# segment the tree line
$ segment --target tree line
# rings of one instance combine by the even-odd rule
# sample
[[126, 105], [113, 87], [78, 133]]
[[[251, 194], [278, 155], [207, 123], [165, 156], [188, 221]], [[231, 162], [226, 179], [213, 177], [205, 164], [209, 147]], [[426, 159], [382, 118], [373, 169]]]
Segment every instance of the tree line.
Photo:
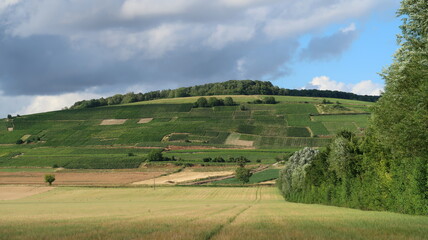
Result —
[[402, 33], [398, 38], [401, 46], [394, 56], [394, 62], [381, 74], [386, 83], [385, 92], [374, 107], [370, 124], [364, 136], [360, 137], [349, 131], [340, 131], [325, 150], [317, 150], [307, 148], [295, 153], [289, 160], [288, 164], [281, 172], [278, 184], [285, 198], [290, 201], [327, 204], [373, 210], [385, 210], [411, 214], [428, 215], [428, 66], [428, 30], [428, 3], [424, 0], [403, 0], [397, 15], [403, 16]]
[[304, 89], [300, 90], [280, 88], [268, 81], [248, 80], [229, 80], [229, 81], [217, 83], [212, 83], [190, 87], [181, 87], [183, 88], [153, 91], [145, 93], [135, 93], [117, 94], [113, 96], [104, 98], [78, 101], [71, 106], [70, 109], [76, 109], [97, 107], [102, 106], [124, 104], [128, 103], [153, 100], [158, 99], [197, 96], [228, 95], [266, 95], [289, 96], [304, 96], [313, 97], [336, 98], [365, 101], [374, 102], [378, 100], [379, 96], [358, 95], [353, 93], [325, 90], [310, 90]]

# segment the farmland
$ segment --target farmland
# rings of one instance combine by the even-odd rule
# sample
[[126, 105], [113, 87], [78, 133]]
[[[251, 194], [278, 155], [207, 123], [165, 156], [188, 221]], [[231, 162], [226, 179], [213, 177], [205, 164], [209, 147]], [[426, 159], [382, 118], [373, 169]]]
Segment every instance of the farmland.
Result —
[[[175, 187], [164, 187], [154, 190], [150, 188], [98, 188], [60, 187], [32, 196], [14, 200], [0, 201], [0, 239], [171, 239], [377, 239], [424, 239], [428, 233], [427, 227], [428, 221], [427, 217], [406, 215], [384, 212], [373, 212], [326, 206], [301, 204], [285, 202], [277, 189], [272, 187], [244, 188]], [[23, 192], [19, 188], [1, 187], [1, 193], [8, 189], [17, 193]]]
[[[137, 168], [143, 164], [149, 152], [154, 148], [166, 149], [163, 154], [168, 157], [180, 160], [180, 164], [201, 164], [204, 157], [220, 157], [226, 159], [244, 156], [253, 162], [260, 160], [262, 164], [270, 164], [296, 150], [306, 146], [319, 147], [326, 146], [337, 131], [343, 129], [359, 131], [366, 127], [368, 119], [367, 113], [372, 103], [349, 100], [328, 99], [329, 102], [339, 102], [341, 107], [336, 109], [334, 113], [319, 113], [319, 107], [324, 99], [305, 97], [275, 96], [278, 104], [253, 104], [253, 100], [264, 99], [262, 95], [232, 96], [237, 106], [219, 106], [203, 108], [191, 108], [198, 97], [163, 99], [111, 106], [57, 111], [16, 117], [12, 119], [3, 119], [0, 123], [0, 167], [6, 168], [15, 167], [50, 167], [55, 166], [73, 169], [122, 169]], [[215, 96], [222, 99], [227, 96]]]

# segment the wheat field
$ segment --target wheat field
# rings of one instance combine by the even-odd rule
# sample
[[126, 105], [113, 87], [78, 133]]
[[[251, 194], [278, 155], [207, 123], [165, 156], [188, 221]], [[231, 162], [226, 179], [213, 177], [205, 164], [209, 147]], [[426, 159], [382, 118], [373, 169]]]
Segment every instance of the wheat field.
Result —
[[327, 206], [291, 203], [284, 201], [278, 190], [274, 187], [228, 188], [200, 187], [122, 188], [70, 187], [58, 187], [50, 191], [17, 200], [0, 201], [0, 239], [425, 239], [428, 234], [428, 217], [414, 216], [383, 212], [374, 212]]

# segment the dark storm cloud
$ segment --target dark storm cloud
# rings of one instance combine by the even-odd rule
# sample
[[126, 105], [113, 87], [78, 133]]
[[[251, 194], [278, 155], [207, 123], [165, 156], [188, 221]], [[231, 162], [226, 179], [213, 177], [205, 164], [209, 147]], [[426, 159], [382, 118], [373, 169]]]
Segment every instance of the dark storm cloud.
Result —
[[353, 41], [357, 38], [358, 34], [353, 25], [351, 25], [349, 29], [342, 30], [335, 33], [329, 36], [321, 37], [316, 37], [312, 38], [307, 47], [303, 49], [300, 55], [300, 58], [306, 60], [326, 60], [340, 56], [345, 51], [350, 47]]
[[[77, 92], [92, 88], [104, 89], [135, 85], [157, 86], [157, 89], [172, 86], [187, 86], [201, 83], [245, 78], [258, 79], [276, 79], [288, 73], [288, 65], [296, 54], [299, 34], [308, 33], [332, 23], [363, 15], [386, 0], [352, 0], [346, 1], [332, 0], [315, 3], [311, 0], [293, 1], [267, 0], [220, 0], [214, 1], [186, 0], [91, 0], [64, 1], [60, 0], [26, 0], [0, 9], [0, 25], [0, 91], [5, 95], [52, 95], [71, 92]], [[325, 38], [314, 38], [301, 55], [306, 59], [320, 59], [336, 56], [345, 50], [356, 36], [354, 31], [341, 32]]]

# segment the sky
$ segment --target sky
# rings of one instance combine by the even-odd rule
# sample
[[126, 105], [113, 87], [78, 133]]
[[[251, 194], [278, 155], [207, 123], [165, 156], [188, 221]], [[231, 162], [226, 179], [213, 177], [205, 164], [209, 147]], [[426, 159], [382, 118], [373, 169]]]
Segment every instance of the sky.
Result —
[[378, 73], [392, 62], [393, 55], [397, 48], [396, 36], [399, 32], [400, 19], [395, 14], [400, 4], [399, 0], [214, 0], [206, 1], [192, 0], [0, 0], [0, 118], [10, 114], [28, 114], [62, 109], [79, 100], [106, 97], [119, 93], [152, 91], [236, 79], [248, 79], [268, 81], [282, 88], [336, 90], [371, 95], [379, 95], [385, 85]]

